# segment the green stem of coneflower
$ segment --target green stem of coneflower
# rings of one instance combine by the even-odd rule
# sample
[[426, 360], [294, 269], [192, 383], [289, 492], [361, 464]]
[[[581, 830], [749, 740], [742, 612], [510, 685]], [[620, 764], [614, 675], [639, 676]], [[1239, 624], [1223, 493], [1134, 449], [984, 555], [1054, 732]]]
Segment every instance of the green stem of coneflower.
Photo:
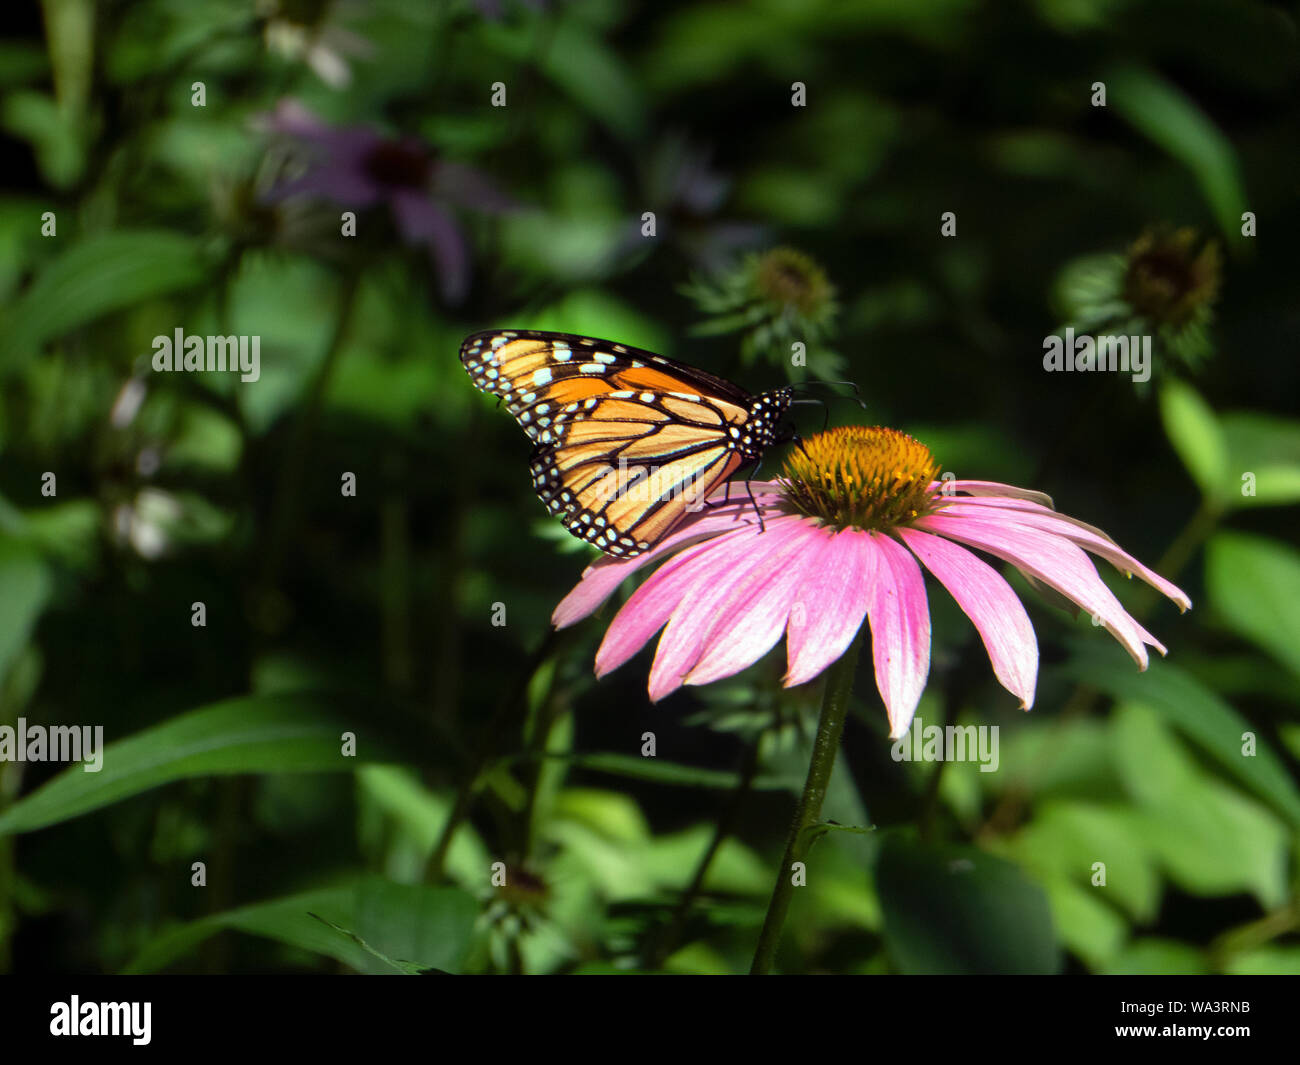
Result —
[[804, 860], [815, 837], [813, 829], [820, 819], [822, 807], [837, 755], [849, 706], [860, 645], [866, 626], [864, 625], [845, 654], [828, 669], [822, 707], [807, 778], [799, 800], [750, 971], [752, 975], [767, 974], [772, 968], [784, 923], [794, 892], [793, 864]]

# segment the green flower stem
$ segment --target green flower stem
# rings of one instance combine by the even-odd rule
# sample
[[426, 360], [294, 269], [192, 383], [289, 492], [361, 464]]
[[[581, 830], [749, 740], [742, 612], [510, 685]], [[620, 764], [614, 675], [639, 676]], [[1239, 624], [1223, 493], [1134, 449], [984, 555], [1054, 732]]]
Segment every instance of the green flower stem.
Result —
[[818, 821], [839, 748], [849, 705], [860, 646], [866, 626], [864, 625], [844, 655], [828, 669], [822, 707], [807, 778], [799, 800], [750, 971], [752, 975], [767, 974], [772, 968], [782, 929], [793, 895], [792, 864], [804, 859], [815, 836], [812, 830]]

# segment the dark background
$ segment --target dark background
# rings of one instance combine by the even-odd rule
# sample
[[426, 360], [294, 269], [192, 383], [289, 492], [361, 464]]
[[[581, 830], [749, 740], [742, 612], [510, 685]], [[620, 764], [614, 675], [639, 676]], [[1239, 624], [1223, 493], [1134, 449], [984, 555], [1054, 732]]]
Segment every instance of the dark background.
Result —
[[[530, 494], [525, 436], [471, 386], [455, 355], [467, 332], [505, 326], [579, 332], [647, 347], [763, 390], [793, 377], [855, 381], [868, 408], [833, 402], [832, 421], [893, 425], [927, 442], [947, 471], [1040, 489], [1186, 589], [1196, 605], [1187, 616], [1099, 566], [1171, 655], [1142, 676], [1106, 635], [1023, 591], [1043, 650], [1038, 702], [1029, 716], [996, 684], [970, 622], [933, 586], [934, 664], [920, 719], [1001, 725], [1001, 769], [895, 763], [869, 668], [864, 667], [826, 817], [875, 832], [831, 834], [817, 846], [778, 960], [785, 971], [1299, 972], [1300, 572], [1294, 506], [1300, 495], [1295, 247], [1300, 243], [1295, 5], [1107, 0], [691, 3], [142, 2], [19, 6], [0, 52], [7, 182], [0, 209], [0, 723], [101, 724], [111, 748], [99, 775], [42, 763], [0, 763], [0, 966], [13, 972], [447, 970], [740, 972], [747, 968], [807, 755], [820, 689], [781, 690], [782, 651], [737, 678], [647, 703], [648, 652], [597, 684], [590, 664], [611, 611], [551, 638], [548, 617], [589, 559]], [[304, 167], [302, 147], [267, 129], [267, 116], [289, 98], [335, 127], [364, 127], [466, 168], [492, 209], [445, 201], [467, 248], [460, 299], [425, 247], [404, 240], [384, 191], [346, 238], [328, 197], [276, 193]], [[1153, 378], [1043, 372], [1043, 340], [1066, 323], [1154, 337]], [[176, 329], [261, 336], [261, 380], [150, 371], [151, 338]], [[836, 291], [809, 311], [767, 303], [752, 281], [757, 257], [784, 246], [805, 253]], [[672, 927], [675, 906], [721, 822], [724, 837], [688, 918]], [[446, 862], [430, 860], [466, 781], [477, 781]], [[730, 799], [754, 742], [761, 765], [749, 793]], [[112, 417], [127, 386], [144, 396], [134, 417]], [[806, 339], [810, 366], [791, 368], [788, 340]], [[645, 731], [657, 733], [658, 759], [639, 757]], [[507, 863], [508, 888], [489, 886], [496, 860]], [[342, 732], [357, 735], [356, 758], [339, 757]], [[747, 328], [726, 328], [737, 308], [755, 309]], [[801, 407], [805, 435], [822, 415]]]

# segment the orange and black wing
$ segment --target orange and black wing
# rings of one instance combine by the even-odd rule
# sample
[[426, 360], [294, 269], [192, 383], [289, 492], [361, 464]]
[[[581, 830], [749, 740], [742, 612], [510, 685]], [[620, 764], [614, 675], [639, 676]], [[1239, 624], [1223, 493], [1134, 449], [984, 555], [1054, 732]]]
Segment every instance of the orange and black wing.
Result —
[[643, 350], [588, 337], [546, 332], [510, 330], [474, 334], [464, 341], [459, 355], [477, 388], [498, 396], [536, 445], [531, 465], [535, 489], [549, 510], [574, 534], [614, 556], [628, 557], [648, 549], [746, 460], [751, 439], [749, 421], [755, 399], [728, 381]]

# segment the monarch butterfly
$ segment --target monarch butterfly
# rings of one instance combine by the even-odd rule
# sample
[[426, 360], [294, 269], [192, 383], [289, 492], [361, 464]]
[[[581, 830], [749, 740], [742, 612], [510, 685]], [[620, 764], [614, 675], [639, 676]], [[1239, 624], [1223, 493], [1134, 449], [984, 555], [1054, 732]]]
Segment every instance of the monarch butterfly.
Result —
[[509, 330], [473, 333], [461, 345], [460, 358], [477, 389], [499, 396], [535, 445], [530, 465], [534, 488], [550, 513], [559, 518], [569, 532], [615, 557], [632, 557], [649, 549], [739, 467], [760, 460], [765, 448], [777, 441], [778, 427], [793, 398], [788, 386], [753, 396], [722, 378], [641, 349], [589, 337], [550, 332]]

